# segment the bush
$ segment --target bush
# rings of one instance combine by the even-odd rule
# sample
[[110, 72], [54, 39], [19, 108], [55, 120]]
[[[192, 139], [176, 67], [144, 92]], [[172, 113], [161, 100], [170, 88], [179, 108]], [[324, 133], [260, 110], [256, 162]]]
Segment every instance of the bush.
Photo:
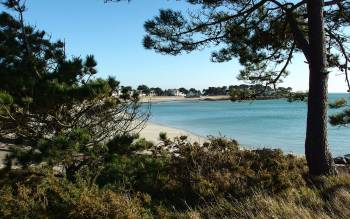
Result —
[[[252, 150], [242, 150], [236, 141], [222, 138], [211, 138], [205, 144], [190, 143], [184, 135], [173, 140], [165, 138], [164, 143], [156, 146], [144, 140], [136, 140], [130, 137], [115, 139], [107, 146], [110, 153], [99, 167], [100, 171], [87, 174], [78, 175], [72, 180], [52, 175], [49, 170], [44, 171], [42, 167], [31, 167], [25, 170], [13, 170], [0, 174], [0, 218], [145, 218], [149, 217], [164, 218], [350, 218], [350, 176], [342, 176], [315, 178], [308, 178], [305, 159], [291, 155], [285, 155], [279, 150], [264, 149]], [[137, 149], [152, 148], [148, 153], [138, 151]], [[127, 143], [133, 149], [127, 151]]]
[[134, 191], [140, 191], [149, 193], [153, 195], [159, 193], [161, 183], [160, 179], [164, 176], [166, 172], [166, 168], [169, 164], [168, 158], [159, 157], [155, 157], [147, 155], [141, 155], [135, 154], [133, 155], [114, 155], [104, 167], [101, 172], [97, 179], [97, 184], [101, 186], [106, 186], [111, 187], [117, 190], [120, 189], [126, 189]]
[[131, 197], [124, 193], [117, 193], [107, 189], [100, 189], [95, 185], [82, 180], [75, 183], [74, 184], [62, 178], [58, 178], [53, 176], [43, 177], [35, 177], [33, 174], [30, 178], [12, 185], [8, 184], [2, 185], [0, 191], [0, 218], [143, 218], [149, 215], [141, 206], [139, 199]]
[[305, 185], [304, 175], [306, 172], [306, 164], [304, 159], [289, 155], [285, 156], [280, 150], [263, 149], [255, 150], [240, 150], [236, 141], [231, 141], [220, 138], [216, 138], [201, 146], [198, 144], [191, 144], [184, 141], [178, 140], [175, 146], [177, 150], [172, 156], [167, 173], [169, 177], [169, 181], [164, 186], [168, 197], [185, 200], [191, 203], [196, 202], [202, 198], [206, 199], [222, 197], [230, 197], [241, 198], [242, 196], [251, 195], [257, 188], [271, 193], [276, 193], [295, 186], [301, 186]]

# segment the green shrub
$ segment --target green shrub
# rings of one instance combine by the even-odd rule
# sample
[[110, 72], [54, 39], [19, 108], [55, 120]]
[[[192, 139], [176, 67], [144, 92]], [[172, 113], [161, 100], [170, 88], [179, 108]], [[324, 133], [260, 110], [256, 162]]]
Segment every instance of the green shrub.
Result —
[[13, 97], [9, 94], [6, 92], [0, 91], [0, 106], [9, 105], [13, 104]]
[[159, 137], [160, 140], [162, 141], [166, 141], [168, 139], [167, 134], [166, 132], [160, 132]]
[[97, 179], [97, 184], [101, 186], [107, 186], [112, 187], [116, 189], [127, 189], [135, 191], [147, 192], [153, 195], [158, 193], [161, 185], [161, 178], [165, 175], [166, 169], [169, 164], [168, 158], [164, 157], [156, 157], [145, 155], [133, 154], [135, 155], [113, 155], [109, 161], [105, 165]]
[[[186, 208], [187, 205], [194, 206], [203, 202], [203, 200], [209, 201], [218, 198], [240, 198], [251, 195], [257, 189], [265, 191], [271, 194], [282, 192], [292, 187], [307, 185], [303, 175], [306, 173], [306, 164], [305, 159], [290, 155], [283, 155], [282, 151], [278, 150], [265, 149], [253, 150], [241, 150], [237, 142], [233, 140], [227, 140], [223, 138], [211, 138], [210, 141], [200, 145], [196, 143], [192, 144], [185, 138], [180, 137], [169, 143], [168, 140], [164, 146], [162, 153], [153, 155], [142, 161], [138, 158], [126, 159], [127, 162], [131, 162], [134, 165], [129, 165], [129, 170], [126, 164], [122, 169], [115, 168], [109, 173], [109, 177], [118, 176], [117, 178], [128, 176], [128, 181], [133, 181], [134, 187], [144, 192], [150, 193], [153, 199], [157, 199], [162, 202], [180, 208]], [[162, 159], [161, 163], [155, 162]], [[148, 159], [148, 163], [144, 161]]]
[[[191, 143], [184, 136], [172, 140], [166, 139], [161, 146], [154, 150], [152, 155], [142, 154], [116, 153], [109, 158], [96, 181], [101, 186], [108, 186], [117, 190], [121, 188], [150, 194], [153, 201], [160, 202], [180, 208], [200, 204], [204, 199], [208, 201], [217, 198], [240, 198], [251, 195], [257, 189], [269, 192], [271, 194], [282, 192], [292, 187], [305, 185], [304, 175], [306, 171], [306, 164], [304, 159], [289, 155], [283, 155], [282, 151], [269, 149], [249, 150], [241, 150], [237, 141], [220, 138], [212, 138], [202, 145]], [[130, 140], [130, 145], [137, 144], [146, 145], [148, 149], [156, 147], [143, 140], [134, 143]], [[122, 144], [115, 141], [115, 145]]]

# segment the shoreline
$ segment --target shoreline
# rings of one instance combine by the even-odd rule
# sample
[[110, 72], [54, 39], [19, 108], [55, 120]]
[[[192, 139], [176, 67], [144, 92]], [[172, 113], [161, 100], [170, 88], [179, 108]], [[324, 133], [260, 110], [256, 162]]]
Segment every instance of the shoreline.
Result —
[[[207, 141], [207, 138], [185, 130], [162, 125], [151, 122], [147, 122], [144, 128], [140, 131], [139, 132], [139, 136], [140, 138], [144, 138], [148, 141], [152, 142], [156, 145], [160, 143], [159, 136], [160, 132], [166, 132], [168, 138], [172, 140], [176, 137], [185, 136], [189, 137], [188, 138], [187, 140], [192, 143], [196, 142], [200, 144], [202, 144]], [[0, 142], [0, 169], [6, 168], [3, 162], [6, 158], [10, 151], [8, 145], [4, 144]]]
[[[189, 137], [188, 138], [187, 140], [191, 143], [198, 142], [196, 143], [203, 144], [204, 142], [208, 142], [208, 138], [187, 130], [179, 128], [175, 128], [167, 125], [161, 124], [155, 122], [151, 122], [147, 121], [145, 126], [144, 127], [140, 132], [139, 130], [139, 136], [140, 138], [144, 138], [149, 141], [153, 142], [154, 144], [158, 144], [162, 141], [159, 140], [159, 133], [164, 132], [166, 132], [168, 138], [172, 140], [176, 137], [185, 136]], [[291, 151], [285, 151], [280, 148], [276, 147], [276, 148], [270, 147], [251, 145], [241, 144], [238, 139], [233, 139], [238, 141], [239, 146], [241, 150], [256, 150], [264, 148], [275, 149], [280, 149], [282, 150], [284, 154], [290, 154], [299, 157], [303, 157], [304, 155], [305, 154], [301, 154], [295, 153]], [[334, 156], [334, 158], [335, 158], [339, 156]]]
[[176, 137], [185, 136], [187, 136], [189, 141], [192, 143], [197, 142], [201, 144], [202, 143], [206, 142], [208, 139], [205, 137], [189, 131], [183, 129], [175, 128], [164, 125], [159, 124], [152, 122], [147, 121], [144, 128], [139, 132], [140, 137], [152, 142], [156, 144], [160, 143], [159, 136], [159, 135], [162, 131], [166, 133], [168, 138], [172, 140]]
[[[180, 102], [201, 101], [230, 101], [231, 97], [228, 95], [219, 95], [217, 96], [207, 96], [193, 97], [173, 96], [155, 96], [151, 97], [147, 96], [141, 97], [139, 101], [141, 103], [151, 103], [172, 102]], [[236, 101], [245, 101], [264, 100], [285, 99], [287, 99], [287, 97], [279, 96], [258, 96], [254, 99], [250, 99], [238, 100]]]
[[[167, 137], [172, 140], [176, 137], [184, 136], [188, 136], [188, 141], [192, 143], [197, 142], [201, 144], [207, 141], [207, 138], [189, 131], [177, 128], [175, 128], [164, 125], [159, 124], [152, 122], [147, 121], [144, 128], [143, 129], [139, 131], [140, 138], [144, 138], [149, 141], [153, 142], [155, 144], [160, 144], [159, 135], [162, 131], [163, 132], [167, 133]], [[5, 161], [6, 156], [9, 152], [9, 146], [0, 142], [0, 168], [1, 170], [4, 166], [2, 162], [4, 159]]]
[[163, 96], [145, 97], [141, 97], [140, 100], [141, 103], [156, 103], [163, 102], [182, 101], [215, 101], [230, 100], [230, 96], [225, 95], [222, 95], [218, 96], [209, 96], [191, 97], [175, 96]]

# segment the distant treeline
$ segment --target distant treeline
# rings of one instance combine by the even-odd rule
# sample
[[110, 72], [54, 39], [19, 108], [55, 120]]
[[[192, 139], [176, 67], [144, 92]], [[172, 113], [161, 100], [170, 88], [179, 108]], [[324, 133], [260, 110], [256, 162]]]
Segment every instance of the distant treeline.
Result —
[[279, 87], [275, 89], [269, 86], [257, 85], [250, 85], [243, 84], [239, 85], [235, 85], [216, 87], [209, 87], [201, 91], [194, 88], [190, 88], [188, 89], [183, 87], [176, 89], [162, 89], [158, 87], [149, 87], [146, 85], [139, 85], [135, 91], [131, 86], [124, 87], [122, 86], [120, 91], [121, 93], [136, 92], [143, 95], [150, 96], [209, 96], [230, 95], [231, 97], [237, 96], [238, 99], [246, 99], [249, 97], [275, 97], [279, 96], [284, 97], [288, 96], [292, 91], [292, 87]]
[[273, 88], [269, 86], [257, 85], [249, 85], [241, 84], [243, 85], [230, 86], [229, 89], [229, 95], [231, 96], [231, 100], [234, 101], [253, 99], [267, 99], [284, 98], [288, 98], [293, 94], [291, 86], [286, 88], [284, 87]]

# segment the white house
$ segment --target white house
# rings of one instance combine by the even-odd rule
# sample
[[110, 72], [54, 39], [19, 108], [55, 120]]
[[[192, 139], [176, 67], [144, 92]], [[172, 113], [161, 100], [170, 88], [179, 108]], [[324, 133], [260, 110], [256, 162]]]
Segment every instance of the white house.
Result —
[[142, 90], [137, 90], [138, 93], [140, 97], [145, 97], [146, 96], [145, 92], [144, 94]]
[[184, 96], [182, 97], [187, 96], [185, 94], [181, 92], [177, 89], [171, 89], [169, 90], [171, 95], [174, 96]]
[[156, 92], [153, 90], [151, 90], [149, 94], [149, 96], [154, 97], [152, 96], [157, 96]]
[[189, 98], [194, 97], [200, 97], [201, 93], [199, 91], [193, 92], [194, 91], [189, 91], [187, 95], [185, 96]]

